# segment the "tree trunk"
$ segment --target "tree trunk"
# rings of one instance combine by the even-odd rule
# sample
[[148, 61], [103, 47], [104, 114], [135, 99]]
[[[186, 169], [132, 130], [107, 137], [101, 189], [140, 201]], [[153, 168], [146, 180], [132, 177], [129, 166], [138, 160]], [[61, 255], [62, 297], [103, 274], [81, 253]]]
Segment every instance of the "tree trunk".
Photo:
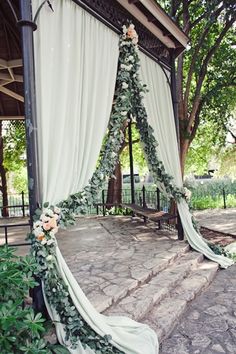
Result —
[[108, 190], [106, 203], [109, 204], [120, 204], [122, 201], [122, 177], [120, 161], [117, 164], [113, 173], [114, 174], [116, 178], [110, 178], [108, 185]]
[[188, 151], [189, 147], [189, 139], [182, 137], [180, 143], [180, 161], [181, 167], [182, 177], [184, 177], [185, 164]]
[[5, 207], [8, 206], [8, 197], [7, 186], [6, 171], [3, 164], [4, 160], [4, 149], [2, 133], [2, 121], [0, 121], [0, 168], [1, 186], [0, 188], [2, 193], [3, 206], [5, 206], [2, 210], [2, 216], [5, 217], [9, 217], [9, 213], [8, 208]]

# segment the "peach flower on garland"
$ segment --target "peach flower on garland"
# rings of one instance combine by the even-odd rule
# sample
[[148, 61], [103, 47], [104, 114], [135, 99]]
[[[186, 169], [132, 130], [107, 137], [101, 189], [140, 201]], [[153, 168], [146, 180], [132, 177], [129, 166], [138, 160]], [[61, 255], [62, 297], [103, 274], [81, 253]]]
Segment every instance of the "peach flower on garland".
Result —
[[41, 241], [45, 239], [45, 237], [44, 233], [42, 233], [38, 235], [37, 238], [38, 241]]
[[43, 228], [45, 231], [49, 231], [53, 229], [55, 229], [55, 234], [57, 231], [58, 230], [56, 217], [52, 217], [48, 222], [43, 223]]
[[57, 222], [55, 217], [52, 217], [49, 221], [48, 223], [52, 229], [56, 228], [57, 226]]
[[49, 222], [45, 222], [43, 225], [43, 229], [46, 231], [47, 231], [51, 230], [51, 226], [50, 226]]
[[132, 24], [128, 27], [126, 35], [128, 39], [129, 38], [133, 40], [131, 41], [135, 44], [139, 43], [138, 42], [138, 37], [137, 33], [134, 28], [134, 25]]

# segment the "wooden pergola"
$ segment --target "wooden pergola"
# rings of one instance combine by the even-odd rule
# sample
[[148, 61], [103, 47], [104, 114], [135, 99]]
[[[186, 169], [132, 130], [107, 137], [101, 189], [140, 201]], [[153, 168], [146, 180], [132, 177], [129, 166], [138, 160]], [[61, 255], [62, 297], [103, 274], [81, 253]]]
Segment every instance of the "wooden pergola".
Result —
[[[187, 44], [188, 38], [175, 23], [162, 9], [154, 0], [73, 0], [80, 6], [84, 8], [119, 33], [121, 25], [128, 20], [132, 21], [135, 25], [139, 34], [139, 42], [142, 49], [161, 63], [170, 71], [173, 64], [173, 60], [183, 51]], [[20, 13], [20, 1], [3, 0], [0, 4], [0, 110], [0, 120], [13, 120], [24, 119], [23, 68], [22, 51], [20, 27], [18, 23], [23, 16]], [[49, 5], [45, 0], [45, 6]], [[25, 0], [26, 3], [31, 1]]]
[[[32, 18], [31, 0], [1, 0], [0, 6], [0, 120], [26, 120], [27, 153], [29, 187], [30, 212], [31, 218], [39, 201], [38, 179], [39, 173], [37, 151], [37, 138], [36, 133], [37, 129], [34, 72], [33, 31], [37, 29], [37, 19]], [[139, 43], [140, 49], [160, 64], [162, 68], [170, 72], [173, 103], [175, 112], [177, 133], [178, 136], [176, 91], [175, 86], [175, 58], [185, 49], [189, 39], [185, 34], [154, 0], [72, 0], [117, 33], [121, 32], [122, 25], [128, 22], [133, 22], [139, 35]], [[53, 11], [53, 2], [42, 0], [38, 15], [42, 6], [49, 6]]]

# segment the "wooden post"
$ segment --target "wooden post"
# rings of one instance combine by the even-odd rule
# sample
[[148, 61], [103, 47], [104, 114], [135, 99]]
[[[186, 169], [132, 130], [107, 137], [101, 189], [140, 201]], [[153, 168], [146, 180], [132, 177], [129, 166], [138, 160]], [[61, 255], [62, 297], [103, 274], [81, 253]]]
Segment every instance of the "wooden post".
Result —
[[132, 134], [131, 117], [129, 116], [128, 130], [129, 142], [129, 150], [130, 168], [130, 174], [131, 192], [131, 203], [134, 204], [135, 204], [135, 193], [134, 176], [134, 172], [133, 159], [132, 142]]
[[224, 187], [222, 191], [223, 195], [223, 202], [224, 208], [225, 210], [227, 206], [226, 203], [226, 195]]
[[156, 202], [157, 210], [160, 211], [160, 191], [158, 187], [157, 186], [156, 193]]
[[[22, 30], [22, 53], [24, 73], [24, 98], [25, 116], [26, 138], [27, 164], [29, 197], [30, 219], [31, 228], [33, 225], [33, 217], [40, 201], [39, 178], [38, 151], [37, 130], [36, 107], [35, 75], [34, 66], [33, 31], [37, 29], [36, 25], [32, 20], [32, 11], [31, 0], [20, 0], [20, 5], [21, 19], [18, 23]], [[40, 312], [47, 316], [47, 312], [43, 297], [41, 283], [40, 279], [36, 278], [39, 285], [32, 290], [33, 306], [36, 312]]]
[[[178, 103], [177, 96], [176, 91], [177, 93], [176, 82], [175, 62], [174, 50], [171, 53], [171, 90], [173, 107], [175, 122], [176, 130], [176, 134], [178, 145], [179, 151], [180, 149], [180, 134], [179, 129], [178, 110]], [[184, 237], [184, 233], [182, 223], [179, 214], [178, 210], [177, 212], [177, 221], [178, 239], [183, 241]]]
[[106, 191], [102, 190], [102, 201], [103, 215], [103, 216], [107, 215], [105, 213], [105, 192]]
[[22, 200], [22, 209], [23, 217], [25, 217], [25, 209], [24, 196], [24, 192], [23, 190], [21, 194]]

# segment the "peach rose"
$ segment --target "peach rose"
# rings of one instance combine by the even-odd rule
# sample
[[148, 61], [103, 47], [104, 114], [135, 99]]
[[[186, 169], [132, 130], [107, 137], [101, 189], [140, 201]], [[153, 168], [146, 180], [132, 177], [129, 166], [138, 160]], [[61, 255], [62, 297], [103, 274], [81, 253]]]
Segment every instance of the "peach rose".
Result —
[[53, 229], [57, 227], [57, 222], [55, 217], [53, 217], [49, 220], [48, 225], [51, 227], [49, 228], [53, 228]]
[[132, 39], [136, 37], [137, 37], [137, 32], [132, 28], [128, 28], [127, 35], [127, 37]]
[[50, 224], [48, 223], [50, 222], [47, 222], [43, 224], [43, 228], [45, 231], [49, 231], [51, 228]]
[[42, 233], [41, 235], [40, 233], [37, 237], [38, 240], [41, 241], [45, 239], [45, 235]]

